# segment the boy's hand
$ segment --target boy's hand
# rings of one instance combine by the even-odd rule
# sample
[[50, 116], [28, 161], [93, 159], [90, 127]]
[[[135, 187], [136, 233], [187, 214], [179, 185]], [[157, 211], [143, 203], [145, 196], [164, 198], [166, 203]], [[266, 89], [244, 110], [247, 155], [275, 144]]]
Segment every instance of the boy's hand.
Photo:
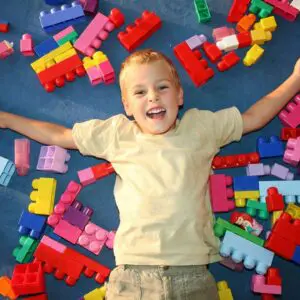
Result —
[[300, 58], [299, 58], [296, 63], [294, 68], [293, 75], [298, 78], [299, 82], [299, 90], [300, 88]]
[[7, 128], [7, 126], [5, 122], [5, 112], [0, 111], [0, 128]]

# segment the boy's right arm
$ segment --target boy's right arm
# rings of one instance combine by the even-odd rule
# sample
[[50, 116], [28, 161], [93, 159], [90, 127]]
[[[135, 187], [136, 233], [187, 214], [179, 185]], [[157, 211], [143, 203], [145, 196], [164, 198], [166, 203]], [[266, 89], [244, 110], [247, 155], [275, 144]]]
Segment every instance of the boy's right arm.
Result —
[[78, 149], [73, 139], [72, 134], [72, 130], [63, 126], [47, 122], [40, 121], [27, 118], [17, 115], [5, 112], [0, 112], [0, 128], [7, 128], [17, 132], [39, 142], [40, 143], [50, 145], [56, 145], [68, 149]]

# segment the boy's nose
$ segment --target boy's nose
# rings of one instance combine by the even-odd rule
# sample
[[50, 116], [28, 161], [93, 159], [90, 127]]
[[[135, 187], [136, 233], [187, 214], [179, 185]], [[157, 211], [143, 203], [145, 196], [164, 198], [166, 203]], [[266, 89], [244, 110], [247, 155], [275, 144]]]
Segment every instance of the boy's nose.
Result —
[[153, 93], [149, 95], [149, 102], [157, 102], [159, 99], [158, 95], [155, 93]]

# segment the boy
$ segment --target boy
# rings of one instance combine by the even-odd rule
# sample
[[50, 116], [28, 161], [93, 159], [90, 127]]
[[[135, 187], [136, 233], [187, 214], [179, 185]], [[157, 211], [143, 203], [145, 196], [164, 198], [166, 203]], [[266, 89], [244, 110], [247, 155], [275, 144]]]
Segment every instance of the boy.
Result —
[[183, 104], [183, 92], [178, 75], [171, 61], [161, 53], [148, 49], [132, 53], [121, 66], [120, 83], [123, 104], [127, 115], [135, 117], [133, 122], [121, 114], [105, 120], [93, 120], [75, 124], [72, 130], [58, 125], [33, 120], [0, 111], [0, 127], [16, 131], [44, 144], [52, 144], [71, 149], [77, 149], [84, 155], [91, 155], [105, 159], [111, 162], [117, 174], [114, 192], [120, 215], [120, 224], [115, 237], [114, 251], [117, 267], [111, 272], [107, 289], [106, 300], [124, 299], [186, 299], [191, 300], [218, 299], [216, 284], [206, 265], [219, 260], [218, 249], [218, 242], [214, 236], [212, 228], [212, 219], [207, 184], [213, 158], [221, 147], [233, 141], [238, 141], [243, 134], [259, 129], [272, 119], [300, 89], [300, 59], [297, 63], [291, 76], [275, 90], [260, 100], [241, 115], [235, 106], [215, 113], [193, 109], [188, 110], [180, 120], [177, 119], [178, 108]]

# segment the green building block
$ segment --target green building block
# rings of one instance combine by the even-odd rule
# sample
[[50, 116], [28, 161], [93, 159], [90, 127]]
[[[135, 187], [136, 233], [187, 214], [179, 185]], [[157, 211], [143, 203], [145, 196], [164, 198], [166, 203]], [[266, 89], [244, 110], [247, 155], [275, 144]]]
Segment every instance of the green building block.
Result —
[[249, 10], [252, 13], [257, 15], [261, 18], [264, 18], [269, 16], [272, 12], [273, 11], [273, 7], [270, 5], [261, 0], [252, 0], [251, 3]]
[[38, 241], [26, 236], [21, 236], [21, 237], [19, 240], [21, 247], [16, 247], [13, 251], [13, 255], [19, 263], [26, 263], [30, 262], [31, 259], [36, 248], [37, 248], [39, 241]]
[[205, 23], [210, 21], [211, 19], [211, 15], [208, 6], [206, 2], [206, 0], [194, 0], [194, 3], [197, 16], [198, 20], [198, 22]]
[[78, 36], [77, 32], [73, 31], [75, 32], [72, 32], [67, 35], [60, 40], [56, 42], [60, 45], [60, 46], [64, 44], [69, 41], [73, 44], [74, 44], [78, 37]]
[[263, 247], [264, 243], [264, 240], [254, 235], [253, 235], [239, 227], [221, 218], [218, 218], [214, 226], [214, 232], [216, 236], [220, 238], [220, 237], [224, 236], [227, 230], [240, 236], [244, 238], [253, 243]]
[[247, 203], [246, 207], [246, 211], [249, 215], [254, 216], [256, 216], [257, 209], [258, 211], [258, 217], [262, 219], [268, 219], [269, 215], [269, 213], [267, 210], [267, 208], [266, 203], [262, 203], [254, 200], [248, 200]]

